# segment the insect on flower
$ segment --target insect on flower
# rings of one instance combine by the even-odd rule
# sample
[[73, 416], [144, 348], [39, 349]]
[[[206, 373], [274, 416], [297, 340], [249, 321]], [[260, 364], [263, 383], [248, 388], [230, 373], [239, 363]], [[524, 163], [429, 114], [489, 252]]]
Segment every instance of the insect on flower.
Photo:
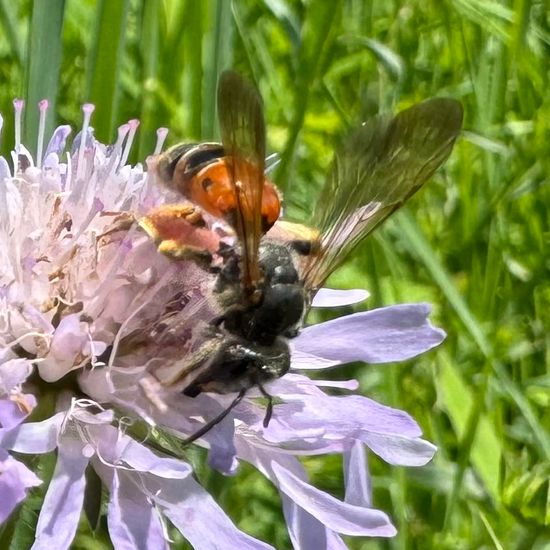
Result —
[[[367, 121], [349, 135], [336, 155], [312, 216], [316, 229], [279, 219], [281, 199], [276, 188], [265, 176], [266, 144], [262, 100], [256, 88], [237, 73], [229, 71], [221, 75], [218, 90], [218, 110], [222, 143], [179, 144], [156, 157], [156, 171], [161, 181], [187, 199], [184, 203], [159, 207], [140, 220], [140, 224], [157, 242], [160, 251], [174, 258], [195, 260], [213, 279], [212, 293], [221, 313], [207, 327], [203, 345], [181, 365], [175, 376], [161, 383], [180, 387], [185, 395], [193, 397], [203, 392], [238, 393], [230, 406], [185, 441], [195, 440], [224, 418], [251, 387], [257, 387], [268, 400], [264, 426], [268, 424], [272, 409], [272, 398], [264, 387], [266, 383], [285, 374], [291, 365], [288, 339], [298, 334], [315, 293], [362, 239], [399, 208], [424, 184], [447, 158], [460, 131], [463, 114], [461, 104], [452, 99], [434, 98], [415, 105], [393, 117], [379, 116]], [[212, 228], [212, 219], [224, 227], [226, 234], [236, 236], [235, 244], [229, 246]]]

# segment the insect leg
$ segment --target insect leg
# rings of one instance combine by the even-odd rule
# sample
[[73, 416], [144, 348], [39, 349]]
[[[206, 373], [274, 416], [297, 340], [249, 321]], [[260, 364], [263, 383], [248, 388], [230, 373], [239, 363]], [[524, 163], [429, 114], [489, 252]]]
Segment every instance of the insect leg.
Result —
[[261, 383], [258, 383], [258, 387], [263, 396], [268, 400], [267, 406], [266, 407], [266, 411], [263, 423], [264, 428], [267, 428], [271, 419], [273, 411], [273, 397], [265, 389]]
[[187, 438], [183, 440], [182, 445], [186, 446], [192, 443], [204, 435], [220, 422], [241, 402], [245, 395], [247, 390], [246, 388], [242, 388], [239, 392], [236, 398], [232, 401], [230, 405], [219, 414], [207, 423], [193, 434]]

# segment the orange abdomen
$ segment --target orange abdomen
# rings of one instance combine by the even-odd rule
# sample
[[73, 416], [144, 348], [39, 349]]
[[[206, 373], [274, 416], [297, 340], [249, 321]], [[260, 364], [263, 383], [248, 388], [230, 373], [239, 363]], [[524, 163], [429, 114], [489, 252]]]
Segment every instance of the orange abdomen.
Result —
[[[186, 194], [190, 200], [196, 203], [212, 215], [226, 219], [237, 209], [237, 200], [236, 191], [231, 183], [230, 171], [225, 158], [209, 164], [200, 170], [186, 185]], [[264, 183], [261, 204], [262, 229], [265, 232], [270, 229], [280, 216], [281, 204], [280, 198], [275, 186], [266, 179]], [[244, 176], [250, 179], [243, 185], [254, 185], [254, 181], [257, 176], [254, 172], [255, 168], [250, 164], [240, 161], [241, 165], [238, 169], [237, 179]], [[245, 204], [240, 206], [245, 216], [248, 210], [252, 216], [252, 205]], [[249, 192], [242, 195], [250, 196]], [[237, 180], [236, 185], [240, 185]]]

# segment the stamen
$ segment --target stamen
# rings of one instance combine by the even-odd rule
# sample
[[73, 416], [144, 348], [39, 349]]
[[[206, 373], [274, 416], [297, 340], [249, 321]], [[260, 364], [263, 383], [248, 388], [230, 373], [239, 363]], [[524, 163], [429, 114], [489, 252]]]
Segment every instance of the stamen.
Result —
[[43, 147], [44, 139], [45, 123], [48, 106], [48, 100], [44, 99], [38, 103], [39, 109], [39, 123], [37, 145], [37, 151], [36, 162], [37, 168], [41, 168]]
[[0, 113], [0, 144], [1, 146], [1, 141], [3, 125], [4, 121], [2, 116]]
[[83, 116], [84, 114], [82, 128], [80, 136], [80, 143], [78, 155], [76, 177], [77, 182], [82, 175], [83, 169], [84, 152], [86, 147], [87, 135], [91, 116], [95, 109], [95, 104], [87, 103], [82, 106]]
[[21, 119], [22, 113], [24, 106], [24, 99], [14, 99], [13, 104], [15, 112], [15, 151], [17, 155], [19, 154], [21, 142]]
[[121, 167], [125, 165], [128, 158], [129, 154], [137, 129], [141, 122], [137, 119], [133, 119], [128, 121], [129, 131], [128, 137], [126, 143], [121, 159], [120, 166]]
[[157, 140], [153, 154], [154, 155], [158, 155], [161, 151], [169, 131], [167, 128], [162, 127], [158, 129], [157, 130]]

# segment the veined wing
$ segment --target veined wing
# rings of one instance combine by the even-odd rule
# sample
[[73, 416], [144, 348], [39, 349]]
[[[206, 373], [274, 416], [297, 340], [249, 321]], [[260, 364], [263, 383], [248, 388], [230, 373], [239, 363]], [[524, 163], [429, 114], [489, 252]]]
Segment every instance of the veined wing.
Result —
[[262, 230], [261, 211], [263, 190], [265, 178], [265, 128], [262, 100], [257, 88], [234, 71], [225, 71], [220, 77], [218, 89], [218, 113], [221, 136], [236, 202], [234, 226], [241, 244], [242, 262], [242, 281], [246, 292], [252, 296], [261, 277], [258, 259], [258, 253]]
[[392, 117], [379, 116], [365, 123], [349, 136], [335, 157], [333, 165], [314, 211], [312, 224], [321, 231], [321, 244], [319, 252], [306, 260], [303, 272], [306, 285], [313, 290], [318, 289], [358, 243], [385, 219], [399, 208], [426, 182], [449, 155], [461, 128], [463, 113], [461, 104], [453, 99], [433, 98], [413, 106]]

